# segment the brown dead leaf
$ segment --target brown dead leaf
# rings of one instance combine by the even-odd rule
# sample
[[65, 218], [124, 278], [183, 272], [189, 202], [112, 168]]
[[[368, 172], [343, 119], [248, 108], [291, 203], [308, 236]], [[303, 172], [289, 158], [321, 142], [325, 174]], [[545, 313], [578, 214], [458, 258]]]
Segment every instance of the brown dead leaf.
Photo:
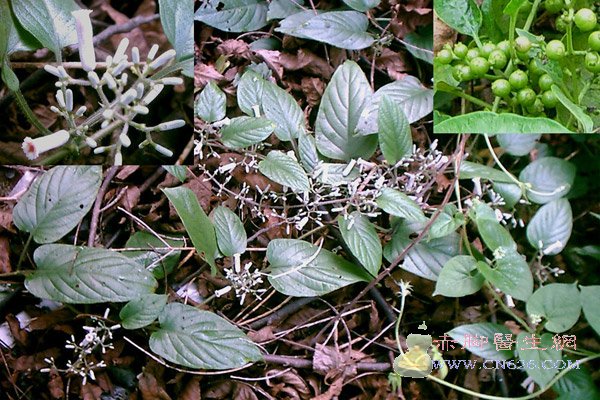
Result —
[[125, 180], [139, 169], [141, 167], [138, 165], [125, 165], [127, 166], [122, 166], [116, 176], [115, 179], [123, 181], [124, 180]]
[[138, 376], [138, 386], [143, 400], [171, 400], [171, 399], [163, 385], [159, 384], [155, 376], [148, 372], [146, 370]]
[[274, 73], [277, 79], [278, 80], [282, 80], [283, 74], [284, 69], [280, 59], [281, 53], [275, 50], [268, 50], [262, 49], [254, 51], [259, 61], [264, 61], [267, 65]]
[[55, 399], [61, 399], [65, 397], [64, 384], [61, 376], [56, 370], [51, 370], [49, 374], [50, 378], [47, 386], [51, 396]]
[[183, 390], [179, 395], [179, 399], [184, 400], [197, 400], [202, 398], [200, 380], [200, 376], [193, 376], [190, 380], [185, 386]]
[[249, 339], [256, 343], [260, 343], [275, 339], [275, 337], [272, 326], [266, 326], [257, 331], [252, 332], [248, 332], [247, 337], [248, 335]]
[[309, 74], [324, 78], [329, 80], [333, 72], [333, 67], [327, 63], [327, 61], [309, 50], [300, 48], [296, 54], [285, 53], [281, 53], [278, 60], [285, 70], [294, 71], [301, 70]]
[[309, 106], [313, 108], [319, 104], [324, 92], [325, 88], [325, 83], [321, 79], [314, 77], [309, 77], [303, 76], [300, 85], [306, 101]]
[[10, 331], [16, 342], [22, 346], [26, 347], [29, 342], [29, 336], [27, 331], [21, 327], [20, 321], [12, 314], [6, 314], [6, 322], [8, 323]]
[[138, 186], [125, 187], [125, 194], [121, 198], [119, 202], [124, 209], [131, 212], [133, 208], [137, 206], [139, 202], [141, 194]]
[[313, 368], [315, 372], [329, 376], [340, 376], [347, 377], [356, 375], [357, 371], [356, 363], [359, 359], [364, 358], [364, 354], [357, 351], [346, 352], [348, 351], [341, 352], [334, 347], [317, 343], [315, 347], [315, 352], [313, 356]]
[[434, 13], [434, 52], [438, 53], [437, 52], [442, 49], [445, 44], [449, 44], [453, 45], [456, 41], [458, 33], [451, 28], [447, 25], [440, 19]]
[[258, 400], [258, 398], [252, 387], [244, 383], [238, 382], [235, 389], [233, 396], [234, 399], [245, 400]]
[[343, 377], [339, 377], [332, 383], [326, 392], [313, 398], [313, 400], [331, 400], [335, 398], [340, 395], [343, 387], [343, 383], [344, 381]]
[[29, 327], [32, 331], [39, 330], [44, 330], [54, 328], [58, 324], [72, 320], [73, 316], [72, 311], [66, 308], [62, 308], [47, 312], [46, 312], [36, 317], [32, 318]]
[[283, 391], [289, 397], [296, 399], [309, 399], [311, 395], [310, 388], [306, 382], [299, 374], [296, 370], [292, 369], [282, 374], [281, 375], [282, 370], [276, 369], [273, 369], [266, 371], [265, 376], [274, 375], [278, 375], [274, 378], [268, 380], [268, 385], [275, 390], [271, 390], [271, 395], [277, 398], [281, 398], [279, 391]]
[[98, 385], [88, 382], [86, 384], [81, 386], [80, 395], [83, 400], [99, 400], [102, 393], [102, 390]]
[[51, 348], [35, 354], [31, 355], [27, 355], [21, 356], [15, 359], [8, 359], [8, 365], [15, 373], [32, 371], [33, 370], [39, 370], [48, 367], [48, 363], [46, 363], [43, 359], [52, 357], [57, 358], [61, 351], [57, 348]]
[[0, 273], [7, 273], [12, 271], [12, 268], [10, 260], [10, 245], [8, 237], [1, 235], [0, 238]]
[[222, 56], [230, 56], [234, 58], [250, 59], [250, 55], [249, 45], [242, 40], [228, 39], [222, 43], [217, 46], [216, 50], [216, 54]]
[[202, 175], [185, 183], [183, 186], [188, 188], [193, 191], [203, 209], [207, 212], [209, 211], [211, 198], [212, 198], [212, 186], [209, 181], [205, 181], [205, 177]]
[[399, 80], [403, 78], [407, 74], [403, 73], [409, 70], [409, 69], [405, 62], [405, 58], [403, 54], [399, 52], [390, 50], [389, 48], [384, 48], [380, 56], [376, 57], [375, 62], [376, 67], [379, 69], [385, 70], [390, 77], [395, 80]]
[[225, 82], [225, 77], [215, 69], [213, 65], [208, 65], [201, 63], [197, 63], [194, 67], [194, 82], [196, 90], [202, 90], [208, 82], [213, 81], [216, 83]]

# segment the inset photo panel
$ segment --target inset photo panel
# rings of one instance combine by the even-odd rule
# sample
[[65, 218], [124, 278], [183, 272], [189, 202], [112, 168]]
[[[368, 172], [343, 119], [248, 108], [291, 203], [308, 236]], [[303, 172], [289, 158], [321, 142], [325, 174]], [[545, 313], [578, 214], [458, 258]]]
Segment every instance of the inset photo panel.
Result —
[[14, 1], [0, 0], [0, 128], [0, 163], [30, 165], [67, 164], [168, 164], [192, 162], [193, 138], [192, 114], [193, 38], [193, 1], [160, 0], [151, 2], [140, 0], [123, 2], [58, 0]]
[[434, 103], [434, 133], [594, 133], [600, 131], [600, 53], [600, 29], [597, 18], [597, 3], [590, 0], [577, 1], [559, 0], [526, 1], [494, 0], [476, 1], [470, 0], [436, 0], [435, 4], [434, 63], [435, 90]]

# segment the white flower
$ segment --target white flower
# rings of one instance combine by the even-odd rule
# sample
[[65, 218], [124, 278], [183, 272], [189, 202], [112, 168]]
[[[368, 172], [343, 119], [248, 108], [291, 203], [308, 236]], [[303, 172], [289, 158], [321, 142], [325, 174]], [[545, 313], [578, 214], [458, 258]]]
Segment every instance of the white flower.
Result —
[[182, 127], [185, 125], [185, 121], [181, 119], [177, 119], [179, 120], [174, 120], [165, 122], [158, 125], [156, 126], [157, 130], [163, 131], [177, 129]]
[[33, 160], [39, 157], [40, 154], [64, 145], [69, 141], [70, 135], [66, 130], [60, 130], [52, 134], [33, 139], [26, 137], [22, 145], [22, 148], [28, 159]]
[[91, 10], [82, 9], [82, 10], [73, 11], [72, 14], [75, 19], [75, 23], [78, 40], [80, 58], [84, 71], [93, 71], [96, 67], [95, 51], [93, 41], [93, 31], [90, 16]]
[[172, 49], [167, 51], [158, 57], [158, 58], [151, 62], [149, 66], [150, 70], [155, 70], [161, 67], [170, 61], [174, 58], [175, 58], [176, 54], [175, 50]]

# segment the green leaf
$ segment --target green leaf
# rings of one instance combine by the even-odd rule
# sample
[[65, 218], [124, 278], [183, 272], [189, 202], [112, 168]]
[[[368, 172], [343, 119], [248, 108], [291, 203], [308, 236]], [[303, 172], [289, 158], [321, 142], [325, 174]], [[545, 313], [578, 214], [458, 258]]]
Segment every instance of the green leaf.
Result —
[[513, 208], [519, 201], [523, 195], [521, 187], [517, 184], [511, 183], [499, 182], [497, 181], [493, 183], [493, 189], [504, 199], [506, 208]]
[[267, 82], [260, 74], [252, 70], [248, 69], [242, 76], [239, 82], [238, 81], [237, 94], [238, 106], [244, 113], [250, 116], [255, 116], [254, 107], [260, 113], [262, 109], [262, 99], [264, 86]]
[[298, 140], [298, 152], [301, 164], [302, 164], [306, 171], [311, 172], [314, 170], [319, 162], [319, 159], [317, 151], [315, 138], [311, 135], [306, 133], [300, 133]]
[[497, 135], [496, 138], [501, 147], [509, 154], [515, 156], [524, 156], [530, 153], [535, 147], [537, 143], [541, 136], [541, 134], [504, 134], [500, 135]]
[[427, 221], [427, 218], [417, 203], [405, 194], [390, 188], [384, 187], [381, 191], [381, 195], [376, 200], [377, 205], [389, 214], [392, 215], [403, 218], [409, 221], [422, 222]]
[[34, 259], [37, 269], [27, 276], [25, 283], [27, 290], [37, 297], [66, 303], [81, 304], [88, 304], [108, 302], [125, 302], [136, 298], [143, 294], [152, 293], [158, 284], [151, 273], [129, 258], [113, 251], [97, 248], [81, 247], [59, 244], [41, 245], [34, 253]]
[[404, 44], [406, 48], [413, 56], [430, 64], [433, 64], [434, 57], [433, 48], [433, 25], [429, 25], [415, 32], [410, 32], [404, 36]]
[[224, 255], [230, 257], [236, 254], [241, 254], [245, 252], [247, 244], [247, 236], [242, 222], [238, 216], [231, 210], [222, 206], [218, 206], [213, 213], [213, 218], [216, 234], [217, 243], [220, 251]]
[[[502, 325], [491, 323], [478, 323], [474, 324], [468, 324], [459, 326], [446, 333], [472, 353], [486, 360], [507, 360], [513, 358], [513, 351], [509, 350], [497, 350], [493, 340], [495, 334], [511, 335], [510, 330]], [[470, 337], [479, 337], [487, 338], [487, 340], [483, 339], [479, 343], [475, 343], [470, 340], [466, 340], [467, 335]]]
[[582, 108], [571, 101], [563, 92], [557, 85], [552, 85], [552, 91], [563, 106], [565, 106], [574, 117], [581, 123], [583, 130], [584, 131], [580, 133], [594, 133], [593, 122], [590, 116], [586, 114]]
[[7, 0], [0, 0], [0, 69], [5, 65], [5, 58], [8, 52], [9, 36], [11, 30], [13, 26], [11, 15], [11, 11]]
[[187, 177], [187, 168], [186, 166], [178, 165], [163, 165], [162, 167], [170, 174], [177, 178], [181, 183], [185, 182], [185, 181]]
[[491, 268], [487, 263], [480, 261], [476, 264], [479, 270], [487, 280], [500, 290], [516, 299], [525, 301], [530, 297], [533, 290], [533, 277], [525, 258], [515, 250], [508, 248], [500, 247], [495, 252], [495, 267]]
[[[447, 236], [427, 241], [421, 241], [414, 245], [406, 254], [402, 264], [399, 264], [401, 268], [418, 276], [434, 281], [436, 281], [444, 265], [453, 257], [459, 254], [459, 235], [454, 233]], [[384, 257], [391, 263], [412, 243], [413, 239], [412, 240], [406, 226], [402, 226], [394, 232], [392, 239], [384, 248]]]
[[412, 152], [412, 136], [410, 126], [402, 108], [395, 102], [387, 96], [383, 96], [380, 106], [378, 116], [379, 140], [381, 150], [386, 160], [390, 165], [394, 165], [401, 159]]
[[526, 0], [510, 0], [510, 1], [506, 6], [503, 11], [503, 14], [514, 16], [518, 14], [519, 9], [528, 1]]
[[512, 250], [516, 250], [517, 246], [511, 235], [498, 221], [495, 216], [495, 213], [489, 205], [478, 200], [473, 202], [475, 203], [473, 209], [476, 215], [475, 221], [480, 235], [487, 247], [493, 251], [501, 247], [508, 248]]
[[[554, 343], [553, 339], [553, 335], [549, 333], [545, 333], [541, 335], [522, 332], [517, 336], [516, 351], [522, 365], [528, 366], [531, 365], [535, 368], [526, 368], [527, 374], [541, 387], [545, 387], [559, 371], [557, 368], [544, 368], [543, 366], [549, 365], [554, 366], [555, 362], [549, 363], [543, 363], [547, 361], [560, 361], [562, 358], [560, 349], [551, 349]], [[532, 340], [541, 340], [541, 342], [534, 341]]]
[[[259, 0], [223, 0], [217, 1], [207, 2], [196, 11], [195, 19], [208, 25], [223, 31], [230, 32], [246, 32], [255, 31], [260, 29], [267, 25], [267, 3]], [[217, 11], [217, 4], [223, 4], [221, 9]]]
[[244, 116], [231, 119], [230, 123], [221, 129], [221, 141], [227, 146], [236, 149], [242, 149], [254, 144], [260, 143], [272, 134], [276, 126], [271, 121], [265, 118], [258, 118]]
[[194, 34], [193, 11], [194, 6], [192, 1], [170, 0], [159, 0], [159, 9], [161, 22], [165, 35], [175, 50], [177, 55], [175, 60], [180, 61], [186, 58], [193, 56], [193, 38]]
[[587, 320], [591, 327], [595, 330], [598, 335], [600, 335], [600, 307], [598, 307], [598, 300], [600, 297], [600, 285], [596, 285], [594, 286], [580, 286], [581, 294], [581, 304], [583, 312]]
[[356, 135], [356, 128], [361, 114], [371, 93], [371, 89], [365, 75], [358, 65], [352, 61], [347, 61], [337, 69], [323, 95], [315, 124], [316, 144], [320, 153], [329, 158], [347, 161], [351, 159], [360, 157], [367, 160], [374, 152], [377, 140], [376, 136], [364, 137]]
[[226, 114], [226, 94], [211, 80], [200, 93], [196, 101], [195, 110], [197, 116], [208, 123], [211, 123], [222, 120]]
[[287, 92], [271, 82], [266, 82], [264, 85], [262, 99], [262, 106], [266, 117], [276, 124], [274, 132], [279, 139], [285, 141], [289, 141], [294, 138], [298, 138], [299, 134], [306, 132], [304, 114], [302, 110], [294, 98]]
[[9, 89], [13, 92], [17, 92], [20, 88], [20, 83], [18, 78], [7, 62], [1, 67], [1, 76], [3, 81]]
[[540, 204], [544, 204], [565, 196], [570, 190], [574, 182], [576, 171], [576, 167], [571, 163], [562, 159], [554, 157], [543, 157], [534, 161], [522, 170], [519, 176], [519, 180], [526, 184], [530, 184], [531, 188], [526, 191], [527, 198], [533, 202]]
[[483, 276], [477, 271], [477, 260], [471, 256], [455, 256], [445, 263], [439, 275], [433, 295], [441, 295], [449, 297], [460, 297], [472, 294], [480, 290], [485, 280]]
[[267, 249], [267, 256], [271, 269], [268, 279], [272, 286], [278, 291], [289, 296], [306, 297], [323, 295], [356, 282], [362, 281], [369, 282], [372, 278], [366, 271], [327, 250], [301, 240], [289, 239], [276, 239], [269, 242]]
[[179, 187], [162, 189], [179, 216], [199, 255], [201, 255], [212, 268], [214, 273], [216, 270], [216, 265], [214, 260], [217, 253], [217, 247], [215, 230], [210, 220], [200, 205], [196, 196], [193, 191], [186, 187], [181, 186]]
[[349, 6], [355, 10], [362, 12], [365, 12], [369, 10], [378, 6], [380, 2], [380, 0], [343, 0], [345, 4]]
[[468, 161], [462, 161], [460, 167], [460, 179], [464, 179], [481, 178], [493, 181], [498, 182], [512, 183], [513, 181], [507, 174], [500, 170], [484, 165]]
[[428, 239], [433, 239], [446, 236], [454, 232], [465, 223], [465, 218], [463, 214], [457, 210], [457, 207], [452, 204], [447, 204], [439, 215], [430, 227], [428, 234]]
[[367, 103], [361, 114], [357, 128], [357, 132], [361, 135], [367, 135], [378, 132], [378, 112], [381, 100], [384, 96], [388, 96], [392, 100], [399, 104], [410, 124], [411, 124], [430, 114], [433, 110], [433, 91], [425, 86], [415, 77], [408, 75], [402, 79], [385, 85], [376, 91]]
[[290, 188], [295, 192], [307, 192], [310, 188], [310, 184], [307, 175], [298, 162], [290, 156], [280, 151], [270, 151], [265, 159], [258, 163], [259, 171], [273, 181]]
[[289, 16], [303, 11], [304, 0], [272, 0], [269, 4], [268, 8], [267, 17], [268, 20], [283, 19]]
[[[585, 366], [581, 365], [580, 367], [573, 368], [553, 385], [552, 388], [559, 396], [556, 400], [578, 400], [582, 399], [591, 400], [600, 400], [600, 393], [594, 380]], [[574, 360], [566, 359], [567, 364], [568, 362], [574, 363]]]
[[449, 26], [460, 33], [473, 37], [477, 37], [479, 29], [482, 23], [482, 15], [476, 3], [472, 0], [437, 0], [434, 4], [434, 9], [437, 16]]
[[487, 111], [477, 111], [468, 114], [456, 116], [445, 120], [434, 126], [434, 133], [438, 134], [445, 133], [454, 133], [461, 132], [493, 134], [520, 133], [535, 133], [539, 132], [550, 133], [573, 133], [559, 123], [549, 118], [535, 117], [527, 117], [509, 113], [504, 113], [498, 114]]
[[214, 370], [237, 368], [262, 359], [259, 348], [239, 329], [226, 320], [209, 311], [199, 310], [194, 307], [178, 303], [171, 303], [164, 307], [159, 317], [160, 328], [151, 335], [149, 344], [152, 351], [170, 361], [184, 367]]
[[370, 222], [368, 218], [356, 210], [346, 218], [339, 216], [338, 219], [339, 228], [344, 241], [352, 253], [361, 264], [372, 275], [376, 277], [382, 263], [382, 246], [374, 224]]
[[365, 14], [354, 11], [332, 11], [316, 14], [311, 9], [288, 17], [280, 22], [280, 27], [275, 29], [275, 31], [300, 38], [314, 40], [344, 49], [353, 50], [358, 50], [366, 48], [372, 45], [375, 40], [373, 36], [367, 32], [369, 22]]
[[77, 43], [77, 37], [74, 18], [70, 12], [80, 9], [73, 0], [20, 0], [12, 2], [12, 9], [16, 18], [23, 27], [28, 31], [45, 47], [46, 47], [56, 54], [60, 54], [61, 48]]
[[29, 232], [37, 243], [50, 243], [59, 240], [73, 229], [89, 211], [94, 201], [102, 179], [102, 168], [98, 166], [57, 166], [46, 172], [40, 177], [36, 179], [31, 187], [13, 209], [13, 219], [16, 226], [22, 231]]
[[575, 325], [579, 317], [581, 310], [580, 294], [575, 284], [552, 283], [541, 287], [534, 292], [527, 301], [526, 306], [526, 311], [530, 318], [533, 316], [541, 317], [546, 320], [544, 326], [548, 331], [558, 333], [566, 331]]
[[571, 207], [568, 200], [564, 199], [558, 199], [546, 204], [539, 209], [528, 224], [526, 232], [529, 243], [535, 248], [542, 250], [545, 255], [556, 255], [562, 251], [570, 238], [573, 225], [573, 219]]
[[130, 330], [139, 329], [152, 324], [158, 317], [166, 305], [168, 299], [168, 295], [150, 294], [146, 294], [127, 303], [121, 310], [119, 314], [123, 328]]
[[[179, 260], [181, 252], [180, 250], [171, 251], [165, 248], [165, 244], [156, 236], [147, 232], [140, 231], [133, 233], [124, 246], [127, 248], [147, 248], [150, 250], [129, 251], [122, 253], [126, 256], [132, 259], [139, 264], [153, 273], [155, 279], [161, 279], [168, 275], [173, 271]], [[173, 247], [180, 247], [184, 244], [183, 240], [162, 239]]]

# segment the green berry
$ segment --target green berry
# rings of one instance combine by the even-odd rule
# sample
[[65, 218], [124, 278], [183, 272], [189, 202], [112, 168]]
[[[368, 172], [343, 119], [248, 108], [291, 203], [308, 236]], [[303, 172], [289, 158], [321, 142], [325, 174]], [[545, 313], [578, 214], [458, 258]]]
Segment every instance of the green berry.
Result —
[[468, 51], [468, 50], [467, 46], [462, 43], [458, 42], [460, 43], [456, 43], [453, 50], [455, 56], [460, 59], [464, 59]]
[[553, 83], [554, 83], [552, 78], [547, 74], [543, 74], [539, 79], [538, 84], [541, 90], [546, 91], [550, 90]]
[[489, 54], [488, 60], [492, 67], [496, 69], [502, 69], [507, 65], [508, 59], [504, 52], [501, 50], [496, 49]]
[[544, 111], [544, 106], [543, 101], [536, 97], [532, 105], [526, 106], [528, 112], [534, 115], [538, 115], [543, 113]]
[[595, 51], [600, 51], [600, 31], [593, 31], [588, 37], [588, 44], [591, 49]]
[[558, 100], [552, 91], [548, 90], [544, 92], [543, 92], [541, 96], [541, 100], [543, 104], [546, 108], [555, 108], [558, 103]]
[[504, 52], [506, 56], [509, 56], [510, 54], [510, 42], [507, 40], [503, 40], [497, 44], [497, 49], [498, 49]]
[[481, 57], [477, 57], [471, 60], [470, 59], [469, 66], [471, 67], [471, 71], [474, 77], [481, 77], [488, 72], [488, 71], [490, 67], [490, 63], [485, 58]]
[[495, 80], [492, 84], [492, 91], [495, 96], [503, 97], [507, 97], [511, 92], [511, 86], [509, 82], [505, 79], [497, 79], [499, 80]]
[[463, 82], [468, 81], [472, 79], [472, 75], [471, 68], [467, 65], [463, 64], [459, 64], [454, 67], [453, 73], [453, 77], [460, 82]]
[[600, 73], [600, 55], [596, 52], [588, 52], [585, 57], [585, 68], [589, 71], [595, 73]]
[[593, 30], [596, 26], [597, 22], [597, 17], [595, 13], [591, 9], [587, 8], [582, 8], [575, 14], [574, 19], [575, 24], [581, 31], [585, 32]]
[[544, 73], [540, 66], [540, 62], [539, 60], [534, 58], [529, 63], [528, 70], [530, 74], [532, 77], [536, 77]]
[[472, 49], [469, 49], [465, 57], [466, 60], [469, 61], [475, 58], [480, 57], [480, 53], [479, 49], [475, 48], [470, 48]]
[[436, 59], [441, 63], [444, 64], [450, 64], [453, 60], [453, 56], [452, 52], [447, 49], [443, 49], [438, 52]]
[[487, 42], [482, 46], [481, 51], [481, 56], [485, 58], [488, 58], [493, 51], [496, 50], [496, 45], [490, 42]]
[[562, 11], [565, 6], [564, 0], [545, 0], [545, 1], [544, 5], [546, 10], [551, 14], [555, 14], [560, 12], [561, 11]]
[[565, 15], [560, 15], [562, 16], [557, 17], [555, 21], [555, 26], [556, 30], [563, 33], [566, 32], [568, 24], [568, 23], [567, 19]]
[[512, 72], [510, 76], [509, 77], [509, 81], [511, 85], [511, 87], [515, 90], [519, 90], [525, 88], [528, 84], [528, 77], [527, 73], [521, 70], [517, 70], [513, 72]]
[[526, 53], [530, 50], [532, 45], [530, 41], [527, 37], [521, 36], [515, 39], [515, 50], [520, 53]]
[[519, 103], [520, 104], [527, 107], [533, 105], [536, 99], [536, 93], [530, 88], [524, 88], [519, 91], [517, 95], [517, 99]]
[[546, 46], [546, 54], [549, 60], [559, 60], [563, 58], [566, 54], [566, 50], [564, 45], [561, 41], [557, 40], [551, 40]]

